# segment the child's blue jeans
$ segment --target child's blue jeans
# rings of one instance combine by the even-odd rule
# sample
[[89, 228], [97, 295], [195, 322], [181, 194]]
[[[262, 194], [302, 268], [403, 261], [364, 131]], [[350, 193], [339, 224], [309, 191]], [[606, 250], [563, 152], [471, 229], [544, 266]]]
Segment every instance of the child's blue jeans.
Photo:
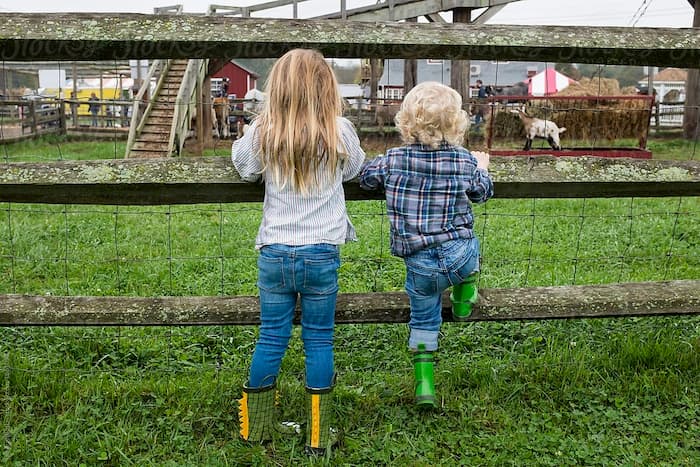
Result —
[[434, 247], [419, 251], [404, 259], [406, 266], [406, 279], [405, 286], [409, 299], [411, 308], [409, 326], [410, 330], [409, 341], [409, 349], [416, 350], [420, 343], [425, 344], [425, 350], [432, 351], [437, 350], [439, 329], [442, 323], [442, 293], [449, 287], [460, 283], [466, 279], [471, 273], [479, 270], [479, 240], [475, 237], [470, 239], [457, 239]]
[[270, 385], [275, 381], [292, 332], [292, 327], [297, 298], [301, 298], [301, 315], [302, 337], [304, 346], [307, 387], [322, 389], [331, 387], [334, 373], [333, 341], [336, 300], [338, 289], [338, 269], [340, 265], [339, 246], [326, 244], [295, 246], [275, 244], [261, 248], [258, 260], [258, 281], [261, 322], [258, 339], [252, 359], [248, 386], [254, 388]]

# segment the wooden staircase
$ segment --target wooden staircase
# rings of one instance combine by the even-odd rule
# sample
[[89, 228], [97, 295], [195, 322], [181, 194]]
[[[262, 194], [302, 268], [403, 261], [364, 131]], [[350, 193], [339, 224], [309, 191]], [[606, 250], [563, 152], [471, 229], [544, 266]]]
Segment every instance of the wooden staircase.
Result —
[[137, 129], [131, 146], [127, 154], [127, 158], [150, 158], [169, 157], [172, 150], [170, 146], [171, 134], [175, 112], [176, 99], [187, 68], [188, 59], [171, 60], [169, 65], [164, 71], [144, 115], [143, 120]]

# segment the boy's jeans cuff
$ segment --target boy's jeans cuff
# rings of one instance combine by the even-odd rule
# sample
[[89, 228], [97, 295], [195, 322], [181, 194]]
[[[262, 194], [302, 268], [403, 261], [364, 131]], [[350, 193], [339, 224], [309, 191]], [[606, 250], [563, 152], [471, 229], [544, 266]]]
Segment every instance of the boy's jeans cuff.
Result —
[[409, 350], [417, 350], [419, 344], [425, 344], [425, 351], [436, 351], [438, 347], [438, 339], [439, 331], [431, 331], [416, 329], [411, 329], [409, 339]]

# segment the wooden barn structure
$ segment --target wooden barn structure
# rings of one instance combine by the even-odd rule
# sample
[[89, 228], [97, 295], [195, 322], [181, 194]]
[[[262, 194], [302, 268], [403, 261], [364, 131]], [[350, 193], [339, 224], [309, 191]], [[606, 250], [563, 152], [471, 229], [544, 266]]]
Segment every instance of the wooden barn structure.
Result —
[[222, 79], [227, 79], [229, 84], [226, 92], [227, 96], [235, 95], [236, 98], [242, 98], [249, 90], [258, 88], [258, 83], [259, 75], [255, 72], [247, 68], [233, 60], [230, 60], [210, 77], [214, 83], [216, 79], [220, 84]]

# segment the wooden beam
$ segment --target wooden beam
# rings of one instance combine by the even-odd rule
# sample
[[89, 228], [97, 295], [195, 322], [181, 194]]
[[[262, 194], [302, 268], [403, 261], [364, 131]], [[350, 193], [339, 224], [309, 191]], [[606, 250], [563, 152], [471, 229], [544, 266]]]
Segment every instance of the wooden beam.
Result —
[[[408, 59], [404, 60], [403, 85], [403, 96], [405, 96], [412, 88], [416, 86], [417, 82], [417, 73], [418, 67], [416, 59]], [[407, 18], [406, 22], [416, 23], [419, 19], [414, 17], [415, 18]]]
[[446, 21], [437, 13], [433, 13], [435, 14], [431, 14], [425, 15], [425, 17], [429, 22], [446, 23]]
[[242, 15], [243, 11], [241, 7], [222, 5], [210, 4], [207, 10], [207, 15]]
[[128, 58], [152, 58], [277, 57], [295, 47], [315, 47], [329, 57], [348, 58], [421, 58], [507, 60], [695, 67], [700, 61], [700, 30], [691, 28], [634, 28], [612, 27], [477, 25], [426, 23], [369, 23], [350, 21], [292, 20], [183, 15], [99, 14], [23, 14], [1, 13], [0, 18], [0, 60], [30, 61], [35, 60], [118, 60]]
[[[93, 326], [212, 325], [259, 325], [259, 304], [256, 296], [170, 297], [38, 296], [14, 295], [0, 295], [0, 326], [66, 325]], [[483, 289], [468, 321], [487, 321], [619, 317], [700, 314], [700, 280], [680, 280], [675, 281], [575, 286], [541, 287], [506, 289]], [[405, 292], [341, 294], [337, 298], [336, 324], [378, 323], [407, 323], [409, 318], [409, 303]], [[448, 293], [443, 296], [443, 321], [453, 321]]]
[[378, 59], [374, 58], [369, 60], [370, 72], [369, 86], [370, 90], [370, 103], [374, 105], [376, 110], [378, 107], [378, 88], [379, 82], [381, 78], [383, 69], [383, 60]]
[[[693, 68], [688, 69], [685, 90], [686, 96], [683, 117], [683, 131], [685, 139], [693, 140], [700, 136], [700, 68], [700, 64], [696, 64]], [[700, 5], [694, 5], [693, 27], [700, 28]]]
[[[410, 17], [425, 16], [443, 11], [447, 11], [457, 8], [480, 8], [498, 5], [504, 6], [519, 0], [405, 0], [389, 0], [356, 8], [347, 11], [347, 18], [354, 21], [391, 21], [405, 19]], [[317, 17], [324, 19], [340, 19], [339, 13], [331, 13]]]
[[[466, 60], [452, 60], [450, 72], [450, 86], [461, 95], [463, 103], [466, 103], [470, 97], [470, 61]], [[458, 23], [469, 24], [471, 21], [471, 8], [456, 8], [452, 10], [453, 16], [453, 23]]]
[[[205, 158], [177, 158], [43, 162], [0, 164], [0, 201], [57, 204], [155, 205], [168, 204], [226, 203], [263, 201], [263, 188], [261, 184], [241, 181], [228, 157], [209, 157]], [[489, 170], [495, 182], [496, 198], [554, 198], [700, 196], [700, 161], [671, 161], [640, 159], [612, 159], [592, 157], [493, 157]], [[344, 184], [347, 200], [382, 199], [382, 194], [363, 191], [355, 180]]]
[[263, 11], [290, 5], [294, 8], [296, 7], [295, 3], [309, 1], [307, 0], [275, 0], [256, 4], [247, 7], [252, 14], [252, 12]]
[[484, 24], [491, 19], [502, 10], [504, 9], [506, 5], [499, 5], [497, 6], [493, 6], [488, 8], [476, 18], [472, 20], [472, 24]]

